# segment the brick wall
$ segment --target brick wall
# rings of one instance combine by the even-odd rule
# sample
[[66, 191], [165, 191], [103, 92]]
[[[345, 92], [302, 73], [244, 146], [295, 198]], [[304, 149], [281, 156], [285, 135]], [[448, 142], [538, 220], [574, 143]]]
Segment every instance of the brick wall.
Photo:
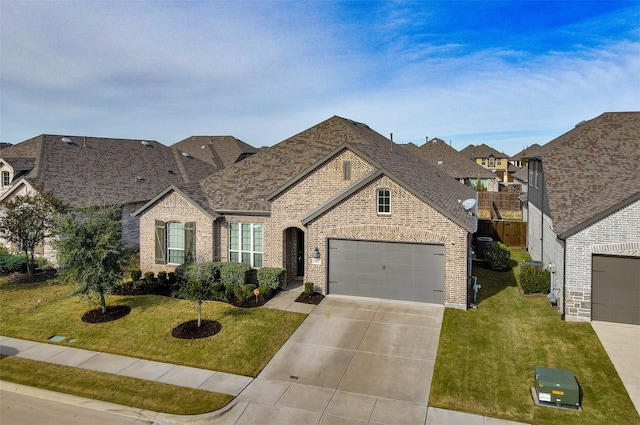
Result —
[[177, 265], [161, 264], [155, 264], [155, 220], [160, 220], [164, 222], [175, 221], [184, 223], [191, 222], [196, 222], [196, 262], [213, 261], [214, 253], [214, 221], [196, 208], [188, 201], [176, 193], [172, 192], [156, 203], [153, 207], [146, 210], [140, 217], [140, 267], [143, 272], [152, 271], [156, 273], [160, 271], [173, 271]]
[[614, 213], [570, 237], [566, 241], [566, 308], [566, 319], [574, 321], [591, 321], [591, 296], [592, 254], [598, 254], [632, 256], [640, 256], [640, 200]]

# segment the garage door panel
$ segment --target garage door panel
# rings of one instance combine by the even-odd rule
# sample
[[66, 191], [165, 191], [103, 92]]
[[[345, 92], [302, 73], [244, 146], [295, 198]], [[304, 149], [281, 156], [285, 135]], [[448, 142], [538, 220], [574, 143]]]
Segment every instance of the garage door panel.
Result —
[[592, 262], [592, 320], [607, 321], [622, 323], [640, 324], [640, 258], [604, 256], [594, 254]]
[[444, 246], [406, 243], [329, 239], [329, 272], [328, 292], [334, 294], [439, 303], [444, 303]]

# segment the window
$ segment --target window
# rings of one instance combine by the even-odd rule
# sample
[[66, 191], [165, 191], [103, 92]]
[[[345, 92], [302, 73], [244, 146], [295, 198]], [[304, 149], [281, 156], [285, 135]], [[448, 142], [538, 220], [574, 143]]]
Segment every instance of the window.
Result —
[[486, 166], [486, 160], [487, 159], [483, 158], [481, 160], [482, 165], [485, 166]]
[[502, 159], [498, 158], [497, 161], [497, 165], [500, 166], [502, 165]]
[[195, 222], [191, 222], [183, 223], [174, 221], [166, 223], [157, 219], [155, 222], [155, 264], [182, 264], [187, 260], [191, 260], [195, 259]]
[[377, 212], [380, 214], [391, 214], [390, 207], [390, 189], [379, 189], [377, 192]]
[[490, 158], [489, 159], [489, 167], [493, 167], [494, 165], [494, 158], [492, 157]]
[[256, 268], [262, 267], [263, 261], [263, 224], [239, 223], [229, 223], [229, 262], [242, 262], [250, 265]]
[[10, 179], [10, 175], [9, 171], [2, 171], [2, 186], [9, 186], [11, 182]]
[[346, 181], [350, 181], [351, 179], [350, 174], [351, 176], [351, 162], [349, 161], [344, 161], [343, 164], [343, 168], [344, 180]]

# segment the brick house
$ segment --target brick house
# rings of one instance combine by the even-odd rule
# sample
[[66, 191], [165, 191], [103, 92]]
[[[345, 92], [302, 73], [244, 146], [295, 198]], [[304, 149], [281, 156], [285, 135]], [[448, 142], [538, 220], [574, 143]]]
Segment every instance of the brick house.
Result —
[[640, 324], [640, 177], [637, 172], [640, 161], [640, 112], [611, 112], [578, 124], [575, 128], [544, 145], [536, 156], [528, 157], [528, 250], [533, 258], [542, 261], [552, 272], [552, 290], [558, 301], [559, 310], [567, 320], [578, 321], [596, 320]]
[[[139, 221], [130, 214], [147, 202], [155, 194], [170, 184], [197, 181], [216, 171], [216, 167], [190, 156], [175, 148], [170, 148], [155, 141], [55, 135], [44, 134], [0, 150], [0, 201], [11, 199], [16, 196], [31, 193], [41, 186], [62, 200], [67, 206], [86, 206], [90, 204], [100, 206], [114, 205], [121, 206], [123, 225], [123, 239], [127, 247], [137, 249], [139, 241]], [[37, 253], [53, 260], [55, 255], [50, 244], [44, 244]]]
[[221, 170], [249, 157], [258, 151], [256, 148], [232, 136], [191, 136], [170, 146], [182, 152], [187, 152], [192, 156], [210, 164], [217, 168], [215, 170]]
[[517, 168], [513, 168], [509, 171], [509, 157], [505, 154], [483, 143], [479, 145], [469, 145], [460, 151], [460, 153], [468, 157], [482, 167], [491, 171], [504, 183], [511, 181], [509, 173], [517, 171]]
[[402, 146], [408, 149], [414, 154], [419, 156], [426, 162], [442, 170], [449, 175], [457, 179], [462, 183], [468, 186], [474, 186], [479, 178], [487, 191], [495, 192], [499, 191], [499, 180], [493, 172], [481, 166], [449, 145], [441, 139], [434, 138], [419, 146], [409, 143]]
[[244, 261], [256, 268], [266, 266], [286, 268], [288, 280], [296, 279], [313, 282], [316, 290], [323, 293], [363, 296], [439, 303], [458, 308], [466, 309], [470, 243], [476, 224], [475, 216], [459, 202], [476, 196], [474, 191], [429, 165], [364, 124], [335, 116], [319, 124], [196, 183], [171, 185], [133, 214], [140, 218], [140, 263], [143, 271], [172, 270], [190, 254], [198, 261]]

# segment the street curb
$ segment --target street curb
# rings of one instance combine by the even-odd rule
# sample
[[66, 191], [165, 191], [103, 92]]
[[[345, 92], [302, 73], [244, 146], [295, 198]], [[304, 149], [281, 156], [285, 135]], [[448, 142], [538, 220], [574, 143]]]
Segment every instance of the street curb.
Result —
[[29, 396], [75, 406], [104, 412], [112, 414], [116, 414], [134, 419], [147, 421], [152, 424], [159, 413], [155, 412], [92, 399], [48, 390], [0, 380], [0, 390]]

